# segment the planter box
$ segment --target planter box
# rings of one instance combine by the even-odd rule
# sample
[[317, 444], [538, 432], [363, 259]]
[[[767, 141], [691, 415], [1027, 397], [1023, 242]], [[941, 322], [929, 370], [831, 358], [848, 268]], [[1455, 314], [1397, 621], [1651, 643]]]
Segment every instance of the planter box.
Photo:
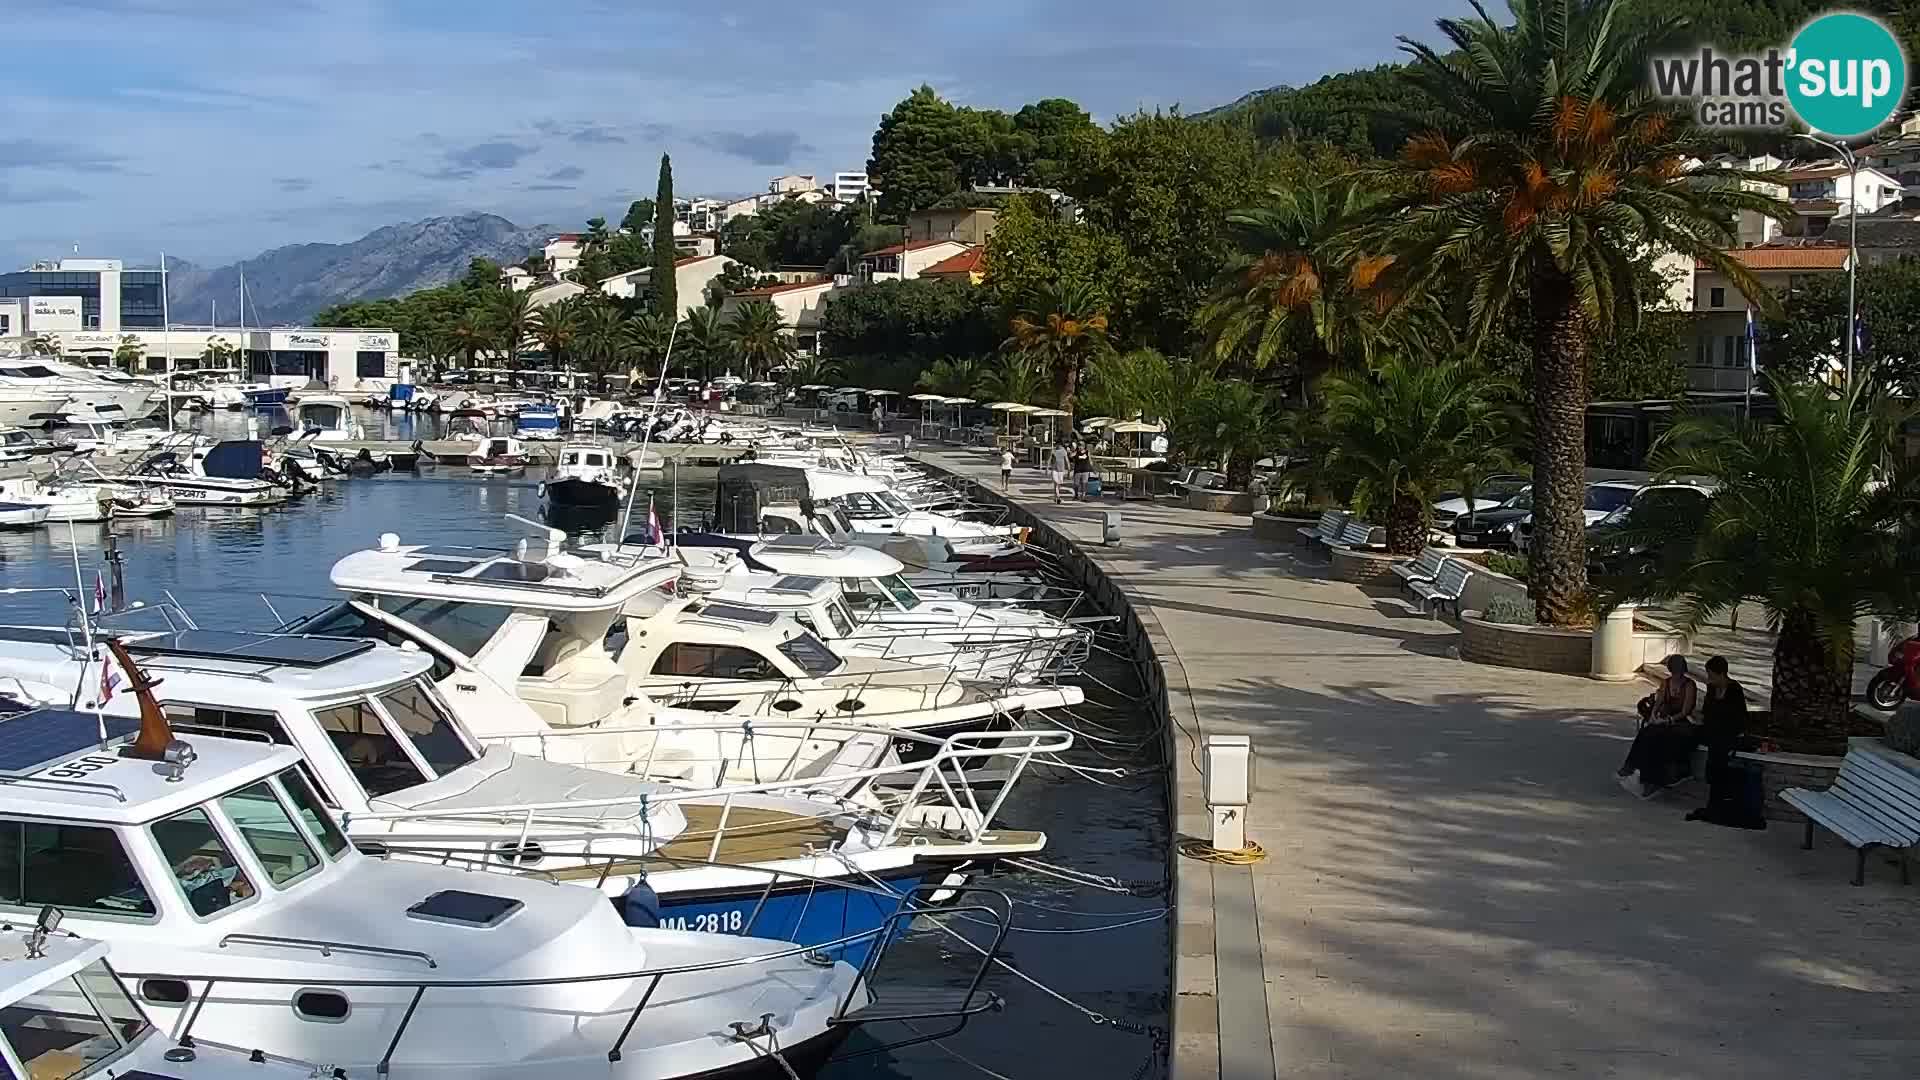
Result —
[[1464, 610], [1461, 615], [1461, 659], [1478, 663], [1565, 674], [1588, 674], [1591, 666], [1593, 632], [1586, 629], [1568, 629], [1491, 623], [1481, 619], [1479, 610]]
[[1392, 572], [1392, 567], [1410, 562], [1410, 557], [1392, 555], [1382, 552], [1361, 551], [1336, 546], [1331, 548], [1332, 577], [1336, 580], [1363, 586], [1376, 586], [1397, 589], [1401, 583], [1399, 577]]
[[1250, 514], [1252, 509], [1252, 495], [1245, 492], [1219, 491], [1206, 490], [1196, 491], [1190, 490], [1187, 494], [1186, 504], [1191, 509], [1228, 513]]
[[1256, 538], [1295, 543], [1301, 539], [1297, 531], [1301, 528], [1314, 528], [1318, 523], [1318, 517], [1289, 517], [1264, 513], [1252, 514], [1252, 531]]
[[1491, 570], [1477, 564], [1472, 564], [1470, 575], [1462, 591], [1459, 607], [1463, 610], [1485, 611], [1495, 597], [1506, 596], [1520, 602], [1525, 602], [1529, 599], [1524, 581]]

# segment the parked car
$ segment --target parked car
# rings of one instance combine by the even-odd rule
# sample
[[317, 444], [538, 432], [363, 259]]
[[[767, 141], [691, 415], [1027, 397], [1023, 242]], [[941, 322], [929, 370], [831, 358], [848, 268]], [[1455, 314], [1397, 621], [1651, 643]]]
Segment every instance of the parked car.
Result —
[[1460, 547], [1515, 548], [1515, 531], [1520, 521], [1532, 513], [1531, 485], [1527, 485], [1492, 509], [1478, 510], [1472, 514], [1462, 514], [1454, 519], [1450, 532], [1453, 546]]
[[[1529, 485], [1529, 478], [1516, 474], [1498, 474], [1487, 478], [1475, 493], [1472, 509], [1476, 511], [1492, 510], [1501, 506], [1514, 495]], [[1463, 493], [1448, 493], [1432, 505], [1431, 520], [1432, 528], [1443, 533], [1451, 531], [1456, 518], [1470, 510]]]
[[[1611, 514], [1628, 506], [1634, 496], [1644, 485], [1634, 481], [1603, 481], [1587, 485], [1583, 508], [1586, 525], [1592, 526]], [[1514, 547], [1522, 553], [1528, 552], [1533, 524], [1532, 515], [1528, 514], [1518, 522], [1514, 532]]]
[[1659, 542], [1641, 538], [1630, 542], [1622, 533], [1636, 514], [1644, 514], [1654, 507], [1662, 516], [1683, 511], [1698, 512], [1711, 499], [1712, 489], [1702, 485], [1678, 483], [1663, 483], [1644, 487], [1635, 493], [1628, 504], [1590, 525], [1587, 530], [1588, 563], [1591, 571], [1608, 572], [1624, 569], [1636, 561], [1652, 558]]

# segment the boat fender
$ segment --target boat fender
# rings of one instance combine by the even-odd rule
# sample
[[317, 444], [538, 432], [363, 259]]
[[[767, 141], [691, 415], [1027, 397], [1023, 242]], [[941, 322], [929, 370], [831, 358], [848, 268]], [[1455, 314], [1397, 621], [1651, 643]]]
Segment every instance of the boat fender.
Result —
[[538, 486], [537, 491], [537, 496], [543, 499], [546, 498], [547, 492], [547, 485], [545, 481], [541, 481]]
[[659, 928], [662, 922], [661, 903], [657, 893], [643, 879], [635, 883], [622, 897], [619, 903], [624, 921], [630, 926], [645, 928]]

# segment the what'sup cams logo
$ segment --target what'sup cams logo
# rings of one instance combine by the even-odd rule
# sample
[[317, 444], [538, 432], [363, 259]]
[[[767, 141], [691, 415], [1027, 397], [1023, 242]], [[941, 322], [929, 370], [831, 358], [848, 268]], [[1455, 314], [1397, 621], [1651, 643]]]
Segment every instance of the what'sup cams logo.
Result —
[[1650, 62], [1653, 91], [1662, 98], [1688, 102], [1696, 121], [1704, 127], [1723, 129], [1786, 129], [1793, 117], [1817, 132], [1845, 139], [1866, 136], [1892, 119], [1908, 94], [1909, 63], [1897, 35], [1878, 19], [1851, 11], [1820, 15], [1801, 28], [1785, 51], [1777, 48], [1756, 54], [1728, 54], [1707, 46], [1695, 53], [1657, 57]]

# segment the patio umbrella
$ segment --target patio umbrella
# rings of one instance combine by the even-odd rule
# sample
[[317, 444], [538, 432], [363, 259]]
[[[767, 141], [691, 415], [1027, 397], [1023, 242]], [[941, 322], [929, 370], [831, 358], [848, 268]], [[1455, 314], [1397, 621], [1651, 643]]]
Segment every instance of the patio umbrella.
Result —
[[1058, 418], [1072, 415], [1064, 410], [1052, 408], [1037, 408], [1030, 415], [1030, 420], [1044, 418], [1048, 420], [1048, 428], [1049, 442], [1053, 441], [1057, 433], [1054, 422]]
[[[1160, 434], [1166, 429], [1162, 423], [1149, 424], [1138, 420], [1131, 420], [1112, 424], [1107, 430], [1111, 435], [1136, 435], [1146, 433]], [[1136, 458], [1139, 450], [1139, 439], [1131, 439]]]
[[1092, 431], [1106, 427], [1118, 422], [1113, 418], [1109, 417], [1094, 417], [1080, 422], [1081, 431]]
[[806, 384], [797, 388], [803, 391], [815, 391], [832, 389], [830, 386], [823, 384]]

